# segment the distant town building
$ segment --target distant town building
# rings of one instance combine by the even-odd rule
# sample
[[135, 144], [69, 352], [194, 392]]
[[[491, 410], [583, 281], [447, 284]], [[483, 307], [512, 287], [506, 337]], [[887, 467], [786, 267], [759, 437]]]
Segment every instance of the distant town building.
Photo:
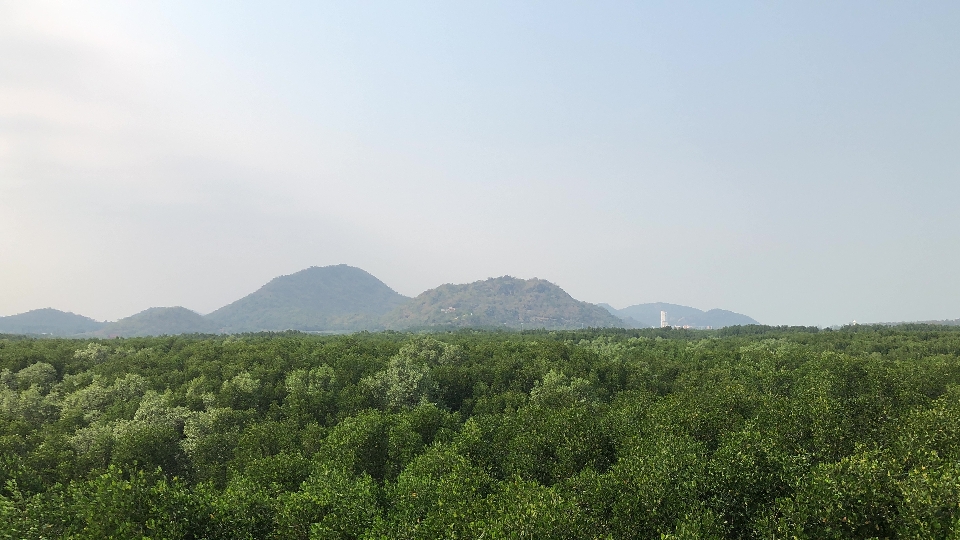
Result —
[[668, 326], [667, 319], [667, 315], [666, 311], [661, 310], [660, 319], [660, 328], [664, 328]]

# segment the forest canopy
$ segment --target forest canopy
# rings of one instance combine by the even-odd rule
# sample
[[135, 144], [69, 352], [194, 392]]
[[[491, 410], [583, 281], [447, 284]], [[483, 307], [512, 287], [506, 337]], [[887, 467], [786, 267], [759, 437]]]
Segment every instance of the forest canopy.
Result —
[[834, 331], [811, 328], [734, 327], [716, 331], [602, 329], [577, 331], [406, 333], [391, 332], [328, 336], [293, 333], [85, 340], [0, 337], [0, 538], [790, 538], [945, 538], [960, 533], [960, 328], [912, 325], [896, 327], [853, 326]]

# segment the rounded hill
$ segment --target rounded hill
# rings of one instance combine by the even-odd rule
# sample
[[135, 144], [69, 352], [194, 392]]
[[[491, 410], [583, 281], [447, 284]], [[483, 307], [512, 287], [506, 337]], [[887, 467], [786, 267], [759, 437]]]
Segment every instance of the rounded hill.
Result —
[[216, 331], [201, 315], [184, 307], [153, 307], [131, 316], [109, 324], [92, 334], [107, 337], [127, 337], [173, 335], [193, 333], [215, 333]]
[[548, 281], [536, 278], [527, 280], [504, 276], [466, 284], [448, 284], [426, 291], [405, 304], [400, 306], [384, 318], [386, 328], [397, 329], [437, 326], [534, 328], [563, 329], [587, 327], [613, 327], [622, 326], [622, 322], [604, 309], [596, 305], [574, 299], [560, 287]]
[[17, 334], [47, 334], [57, 336], [68, 336], [95, 331], [103, 327], [105, 323], [83, 316], [50, 308], [44, 308], [4, 317], [0, 317], [0, 333]]
[[275, 278], [253, 293], [209, 314], [205, 318], [220, 330], [229, 333], [271, 330], [341, 331], [374, 330], [380, 328], [379, 318], [408, 299], [362, 269], [342, 264], [323, 267], [311, 267], [296, 273]]

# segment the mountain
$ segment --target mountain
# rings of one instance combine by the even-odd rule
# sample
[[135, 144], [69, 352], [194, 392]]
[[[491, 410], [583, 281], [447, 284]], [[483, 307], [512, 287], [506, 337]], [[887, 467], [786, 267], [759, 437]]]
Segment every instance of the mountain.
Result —
[[13, 334], [47, 334], [57, 336], [69, 336], [98, 330], [106, 324], [87, 317], [50, 308], [43, 308], [30, 311], [12, 316], [0, 317], [0, 333]]
[[172, 335], [194, 333], [216, 333], [217, 329], [199, 314], [191, 310], [178, 306], [176, 307], [153, 307], [136, 314], [108, 324], [90, 335], [101, 337], [126, 337]]
[[206, 319], [218, 329], [228, 333], [268, 330], [341, 331], [373, 330], [381, 328], [380, 318], [409, 299], [398, 293], [364, 270], [346, 265], [312, 267], [290, 275], [277, 277], [253, 293], [207, 315]]
[[699, 328], [709, 327], [714, 328], [720, 328], [728, 326], [760, 324], [750, 317], [727, 310], [713, 309], [705, 312], [696, 308], [685, 306], [659, 302], [655, 303], [640, 304], [617, 310], [608, 304], [600, 304], [611, 313], [621, 318], [626, 323], [638, 328], [660, 327], [660, 311], [666, 311], [668, 324], [676, 327], [689, 326]]
[[526, 280], [505, 276], [467, 284], [447, 284], [427, 291], [397, 308], [382, 320], [387, 328], [396, 329], [436, 326], [538, 328], [556, 329], [590, 327], [622, 327], [622, 322], [599, 306], [576, 300], [555, 284], [537, 278]]
[[447, 284], [427, 291], [412, 299], [405, 297], [362, 269], [342, 265], [315, 267], [275, 278], [256, 291], [205, 316], [181, 307], [152, 308], [113, 323], [103, 323], [78, 315], [47, 308], [0, 318], [0, 333], [103, 336], [125, 336], [170, 335], [186, 333], [232, 333], [291, 330], [336, 332], [431, 327], [490, 327], [572, 329], [586, 327], [659, 327], [661, 310], [667, 311], [669, 325], [719, 328], [724, 326], [758, 324], [753, 318], [717, 308], [706, 312], [691, 307], [662, 303], [641, 304], [618, 310], [607, 304], [596, 305], [576, 300], [557, 285], [542, 279], [526, 280], [505, 276], [467, 284]]

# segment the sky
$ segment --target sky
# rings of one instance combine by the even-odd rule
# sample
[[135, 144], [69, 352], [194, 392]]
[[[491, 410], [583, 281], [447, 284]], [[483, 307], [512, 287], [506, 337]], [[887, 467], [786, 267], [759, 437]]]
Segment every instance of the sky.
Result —
[[465, 283], [501, 275], [551, 280], [577, 299], [620, 307], [658, 301], [741, 312], [767, 324], [818, 325], [960, 318], [960, 3], [950, 1], [706, 2], [58, 2], [0, 0], [0, 317], [46, 306], [111, 321], [153, 306], [181, 305], [204, 314], [233, 301], [277, 276], [314, 266], [346, 263], [366, 270], [409, 297], [443, 283]]

